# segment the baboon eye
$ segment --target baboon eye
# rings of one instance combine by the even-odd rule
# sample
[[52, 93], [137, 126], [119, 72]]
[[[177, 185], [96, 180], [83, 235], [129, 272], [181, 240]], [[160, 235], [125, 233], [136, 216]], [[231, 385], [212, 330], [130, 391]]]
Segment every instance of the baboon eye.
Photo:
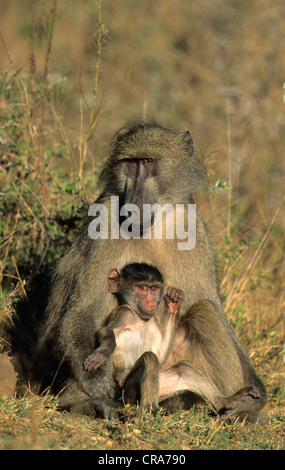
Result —
[[145, 158], [142, 160], [145, 171], [147, 176], [156, 176], [157, 167], [156, 162], [154, 159], [149, 157], [150, 158]]
[[142, 291], [146, 290], [147, 288], [148, 287], [142, 284], [141, 284], [137, 286], [138, 289]]
[[150, 288], [152, 292], [157, 293], [159, 293], [157, 292], [161, 289], [157, 286], [151, 286], [151, 288]]
[[157, 161], [150, 157], [144, 157], [146, 158], [136, 159], [125, 159], [125, 161], [127, 168], [128, 174], [133, 176], [137, 176], [137, 174], [144, 174], [141, 172], [145, 171], [145, 177], [154, 176], [156, 176], [157, 170]]

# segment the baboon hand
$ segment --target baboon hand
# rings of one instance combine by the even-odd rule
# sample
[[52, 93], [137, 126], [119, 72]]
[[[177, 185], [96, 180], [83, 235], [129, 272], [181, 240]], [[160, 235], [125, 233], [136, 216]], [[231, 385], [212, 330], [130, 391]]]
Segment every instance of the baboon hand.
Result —
[[93, 370], [94, 371], [100, 367], [105, 362], [107, 358], [105, 354], [101, 352], [97, 351], [95, 351], [86, 358], [82, 365], [84, 370], [88, 372], [92, 371]]
[[175, 288], [169, 287], [166, 294], [164, 298], [166, 305], [170, 311], [174, 314], [177, 314], [179, 310], [184, 297], [184, 296], [183, 292]]

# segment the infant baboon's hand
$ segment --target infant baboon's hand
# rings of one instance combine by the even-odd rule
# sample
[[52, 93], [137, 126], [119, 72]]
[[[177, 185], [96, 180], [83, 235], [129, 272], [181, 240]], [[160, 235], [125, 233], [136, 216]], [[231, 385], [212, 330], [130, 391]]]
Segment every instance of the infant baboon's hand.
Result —
[[166, 294], [164, 298], [166, 305], [170, 310], [172, 313], [177, 314], [179, 310], [182, 303], [184, 297], [183, 292], [175, 288], [169, 287]]
[[100, 367], [106, 360], [107, 359], [106, 355], [95, 350], [95, 352], [89, 355], [85, 360], [82, 365], [84, 370], [88, 372], [92, 371], [93, 370], [94, 371]]

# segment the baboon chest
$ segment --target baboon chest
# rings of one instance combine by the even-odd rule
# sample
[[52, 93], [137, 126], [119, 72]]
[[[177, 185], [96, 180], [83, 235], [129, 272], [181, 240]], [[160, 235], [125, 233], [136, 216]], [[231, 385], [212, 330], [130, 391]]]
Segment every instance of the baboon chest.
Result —
[[121, 387], [126, 377], [136, 362], [144, 352], [151, 351], [157, 354], [161, 344], [162, 336], [158, 325], [150, 321], [148, 322], [143, 322], [143, 327], [129, 328], [124, 329], [116, 338], [116, 347], [114, 353], [113, 360], [115, 376], [115, 379]]

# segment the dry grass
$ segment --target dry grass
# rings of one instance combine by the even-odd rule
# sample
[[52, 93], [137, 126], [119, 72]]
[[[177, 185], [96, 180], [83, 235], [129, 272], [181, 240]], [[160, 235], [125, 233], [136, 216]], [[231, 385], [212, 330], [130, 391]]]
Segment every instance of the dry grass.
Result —
[[257, 425], [253, 428], [243, 424], [228, 424], [212, 418], [203, 410], [193, 410], [168, 414], [162, 411], [155, 416], [140, 411], [132, 407], [126, 408], [120, 421], [95, 420], [91, 418], [67, 414], [56, 411], [56, 400], [52, 398], [44, 399], [39, 397], [31, 396], [16, 400], [11, 398], [0, 401], [0, 418], [1, 430], [0, 449], [30, 449], [34, 450], [38, 449], [73, 450], [77, 449], [108, 450], [209, 450], [217, 449], [224, 450], [280, 450], [284, 449], [284, 416], [269, 413], [269, 421], [267, 425]]
[[88, 206], [97, 193], [96, 182], [111, 133], [125, 122], [138, 116], [155, 115], [157, 119], [182, 131], [188, 128], [192, 131], [196, 145], [212, 176], [209, 193], [197, 198], [198, 209], [209, 226], [216, 249], [222, 296], [228, 318], [268, 387], [269, 399], [269, 423], [255, 428], [225, 424], [212, 419], [202, 410], [151, 417], [129, 408], [123, 421], [112, 423], [58, 413], [55, 406], [56, 401], [28, 395], [20, 399], [6, 398], [1, 401], [0, 426], [2, 448], [185, 449], [203, 448], [238, 449], [284, 449], [284, 310], [285, 245], [284, 190], [285, 163], [284, 118], [284, 55], [285, 5], [281, 0], [272, 5], [271, 1], [234, 3], [223, 0], [192, 2], [173, 1], [141, 2], [102, 0], [102, 21], [95, 2], [90, 0], [66, 10], [63, 2], [34, 0], [31, 14], [29, 1], [11, 1], [0, 6], [2, 22], [0, 64], [2, 70], [0, 78], [1, 149], [0, 166], [0, 244], [1, 254], [0, 277], [0, 325], [15, 320], [14, 313], [19, 304], [18, 298], [34, 298], [31, 292], [36, 280], [40, 276], [39, 294], [29, 316], [32, 324], [39, 308], [44, 308], [48, 280], [56, 262], [69, 246]]

